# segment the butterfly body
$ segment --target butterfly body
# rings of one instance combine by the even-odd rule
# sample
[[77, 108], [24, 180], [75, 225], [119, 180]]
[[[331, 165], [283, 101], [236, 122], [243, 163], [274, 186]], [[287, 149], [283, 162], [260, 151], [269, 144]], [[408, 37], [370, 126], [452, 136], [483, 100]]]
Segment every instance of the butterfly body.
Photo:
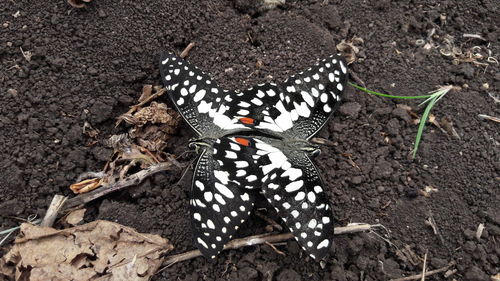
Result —
[[190, 206], [195, 243], [206, 258], [217, 255], [251, 213], [258, 192], [262, 194], [286, 224], [304, 250], [314, 258], [321, 259], [328, 253], [333, 237], [333, 219], [329, 200], [324, 191], [322, 180], [310, 157], [319, 154], [319, 148], [307, 141], [322, 128], [338, 105], [347, 79], [346, 64], [340, 55], [329, 57], [303, 72], [294, 75], [280, 84], [270, 83], [258, 85], [243, 91], [230, 91], [221, 89], [202, 71], [172, 54], [163, 54], [160, 61], [162, 79], [172, 101], [196, 134], [196, 139], [189, 144], [196, 147], [199, 154], [192, 181]]

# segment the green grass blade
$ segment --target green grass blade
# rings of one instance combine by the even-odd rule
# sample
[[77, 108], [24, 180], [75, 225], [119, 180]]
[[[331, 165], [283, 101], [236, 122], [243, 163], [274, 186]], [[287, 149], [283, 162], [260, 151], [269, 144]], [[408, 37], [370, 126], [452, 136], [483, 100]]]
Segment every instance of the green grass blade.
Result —
[[427, 121], [430, 111], [437, 101], [437, 100], [440, 95], [436, 95], [433, 99], [431, 99], [426, 108], [421, 118], [419, 125], [412, 154], [412, 158], [415, 158], [421, 139], [422, 134], [425, 127], [425, 124]]
[[384, 97], [400, 99], [417, 99], [432, 98], [433, 96], [434, 95], [430, 95], [410, 96], [398, 96], [385, 94], [373, 91], [360, 86], [354, 83], [349, 82], [349, 85], [353, 86], [353, 87], [362, 91], [368, 93], [379, 96]]

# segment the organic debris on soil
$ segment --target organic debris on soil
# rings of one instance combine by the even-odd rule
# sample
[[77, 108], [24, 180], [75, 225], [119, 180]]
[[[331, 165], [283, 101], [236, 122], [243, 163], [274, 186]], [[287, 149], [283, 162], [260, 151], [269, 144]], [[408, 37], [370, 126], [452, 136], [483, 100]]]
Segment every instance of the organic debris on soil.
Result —
[[148, 280], [157, 270], [164, 260], [160, 255], [171, 251], [173, 247], [168, 240], [156, 235], [139, 233], [132, 228], [108, 221], [99, 220], [90, 223], [62, 230], [22, 223], [20, 236], [15, 240], [13, 248], [0, 260], [0, 275], [17, 281], [72, 280], [76, 281], [97, 280], [115, 281], [128, 280], [139, 281]]
[[[418, 102], [388, 99], [361, 94], [347, 86], [341, 109], [317, 136], [337, 145], [323, 145], [321, 154], [313, 160], [322, 176], [339, 227], [350, 221], [378, 221], [390, 230], [390, 242], [401, 249], [407, 244], [418, 257], [423, 257], [428, 249], [427, 267], [430, 272], [456, 260], [455, 272], [425, 277], [426, 281], [449, 280], [487, 280], [498, 274], [500, 223], [498, 186], [500, 182], [498, 119], [500, 82], [499, 67], [490, 56], [500, 58], [498, 1], [460, 0], [426, 1], [316, 1], [288, 1], [275, 9], [264, 11], [259, 9], [261, 1], [231, 0], [93, 1], [82, 9], [73, 8], [64, 1], [35, 1], [5, 1], [9, 5], [0, 5], [0, 86], [0, 103], [0, 226], [2, 230], [17, 226], [19, 222], [12, 217], [27, 217], [33, 213], [41, 217], [55, 194], [72, 192], [67, 189], [83, 171], [101, 171], [113, 150], [101, 145], [112, 134], [117, 134], [115, 118], [135, 104], [143, 85], [160, 85], [158, 58], [161, 51], [180, 52], [193, 41], [197, 45], [189, 53], [188, 60], [213, 77], [222, 88], [241, 89], [271, 80], [279, 82], [321, 58], [338, 52], [335, 45], [354, 36], [363, 38], [364, 44], [350, 68], [370, 88], [397, 95], [420, 95], [432, 90], [437, 85], [454, 85], [463, 88], [439, 102], [432, 112], [439, 118], [450, 117], [460, 138], [450, 137], [432, 125], [426, 127], [417, 157], [411, 160], [408, 155], [414, 144], [416, 127], [407, 111], [396, 106], [403, 102], [420, 115], [424, 108], [417, 109]], [[151, 280], [268, 280], [285, 281], [308, 280], [387, 280], [421, 273], [422, 268], [400, 258], [390, 243], [365, 235], [339, 235], [328, 259], [323, 265], [307, 259], [295, 241], [274, 245], [288, 256], [280, 255], [265, 245], [223, 252], [213, 261], [200, 258], [176, 264], [155, 275]], [[168, 171], [155, 174], [137, 185], [112, 194], [87, 206], [85, 220], [105, 219], [170, 238], [180, 253], [193, 248], [189, 211], [191, 169], [185, 173]], [[165, 150], [185, 166], [195, 159], [186, 145], [193, 134], [184, 122]], [[464, 55], [475, 46], [481, 46], [482, 59], [472, 57], [487, 66], [469, 62], [455, 63], [454, 57], [439, 53], [448, 35], [453, 36], [453, 43]], [[253, 214], [237, 234], [242, 237], [265, 232], [268, 223]], [[429, 198], [420, 195], [419, 191], [428, 185], [438, 188]], [[97, 131], [81, 134], [86, 121]], [[485, 225], [479, 242], [475, 233], [480, 222]], [[464, 37], [463, 33], [475, 33], [488, 41]], [[272, 209], [265, 214], [284, 226]], [[165, 94], [154, 100], [172, 106]], [[427, 222], [430, 211], [439, 236]], [[415, 43], [420, 39], [426, 40], [422, 46]], [[263, 202], [256, 209], [268, 208]]]
[[[145, 85], [137, 105], [132, 106], [127, 113], [121, 115], [118, 119], [117, 126], [122, 120], [133, 126], [125, 133], [111, 136], [107, 141], [108, 146], [113, 148], [114, 152], [112, 157], [105, 166], [103, 171], [99, 173], [100, 177], [93, 177], [71, 185], [70, 188], [74, 193], [85, 193], [93, 190], [101, 186], [115, 183], [119, 180], [123, 180], [137, 164], [141, 170], [147, 168], [152, 165], [172, 159], [171, 157], [162, 151], [167, 147], [167, 141], [178, 131], [178, 127], [181, 121], [181, 115], [163, 103], [159, 103], [152, 100], [160, 96], [164, 93], [164, 89], [150, 85]], [[147, 106], [143, 106], [149, 102], [152, 102]], [[153, 88], [155, 91], [154, 95], [152, 92]], [[89, 125], [83, 128], [87, 128], [91, 125]], [[88, 136], [94, 137], [94, 134]], [[97, 173], [90, 173], [94, 175]]]

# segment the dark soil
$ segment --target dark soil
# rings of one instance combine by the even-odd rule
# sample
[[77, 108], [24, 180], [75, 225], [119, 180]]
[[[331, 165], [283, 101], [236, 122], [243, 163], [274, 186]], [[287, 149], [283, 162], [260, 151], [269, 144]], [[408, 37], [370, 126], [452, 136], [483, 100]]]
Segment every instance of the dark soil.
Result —
[[[2, 230], [19, 224], [15, 217], [26, 217], [32, 214], [43, 215], [54, 194], [70, 194], [68, 187], [81, 172], [101, 170], [110, 153], [102, 141], [122, 129], [114, 127], [115, 118], [136, 101], [144, 84], [159, 85], [158, 54], [163, 50], [180, 52], [190, 41], [197, 44], [188, 57], [190, 61], [210, 73], [224, 87], [235, 89], [270, 80], [280, 80], [335, 52], [337, 42], [357, 36], [365, 40], [357, 59], [350, 67], [370, 88], [402, 95], [422, 94], [447, 84], [462, 87], [441, 100], [433, 112], [438, 119], [450, 117], [461, 139], [451, 137], [434, 126], [427, 126], [416, 160], [409, 156], [417, 128], [406, 111], [396, 106], [403, 102], [421, 114], [415, 103], [369, 96], [348, 87], [344, 105], [319, 135], [338, 144], [333, 147], [324, 147], [323, 152], [315, 161], [323, 176], [339, 227], [350, 222], [382, 223], [389, 232], [388, 243], [372, 233], [338, 236], [330, 257], [323, 266], [307, 257], [294, 241], [277, 247], [287, 255], [279, 255], [267, 245], [224, 252], [213, 261], [198, 258], [174, 265], [156, 276], [154, 280], [385, 280], [420, 273], [423, 260], [407, 258], [401, 251], [413, 252], [421, 259], [428, 250], [428, 269], [437, 269], [455, 260], [457, 272], [448, 280], [486, 280], [499, 272], [500, 246], [500, 124], [478, 118], [478, 113], [500, 117], [500, 107], [488, 93], [497, 95], [500, 88], [499, 65], [482, 59], [488, 66], [465, 62], [457, 65], [439, 52], [447, 36], [452, 36], [457, 47], [465, 51], [477, 45], [499, 58], [499, 2], [494, 0], [446, 1], [327, 1], [292, 1], [271, 11], [264, 11], [256, 7], [257, 0], [169, 1], [94, 1], [82, 9], [74, 9], [64, 1], [16, 1], [0, 3], [0, 209]], [[181, 172], [158, 174], [137, 187], [116, 193], [88, 205], [87, 220], [108, 219], [171, 239], [177, 254], [193, 248], [187, 212], [191, 172], [180, 182]], [[192, 133], [184, 126], [167, 151], [179, 156], [188, 149], [185, 144]], [[266, 222], [254, 215], [238, 235], [243, 236], [265, 232]], [[91, 139], [81, 132], [85, 121], [100, 130], [97, 144], [89, 145]], [[439, 189], [429, 197], [422, 196], [419, 191], [429, 185]], [[428, 50], [416, 44], [419, 38], [439, 45]], [[431, 215], [436, 221], [441, 238], [425, 222]], [[479, 223], [486, 225], [480, 240], [474, 236]], [[481, 35], [485, 40], [463, 37], [464, 33]], [[33, 53], [30, 62], [23, 57], [21, 50]], [[442, 272], [425, 280], [444, 280]], [[192, 154], [180, 159], [186, 163], [194, 158]], [[432, 28], [435, 34], [426, 38]]]

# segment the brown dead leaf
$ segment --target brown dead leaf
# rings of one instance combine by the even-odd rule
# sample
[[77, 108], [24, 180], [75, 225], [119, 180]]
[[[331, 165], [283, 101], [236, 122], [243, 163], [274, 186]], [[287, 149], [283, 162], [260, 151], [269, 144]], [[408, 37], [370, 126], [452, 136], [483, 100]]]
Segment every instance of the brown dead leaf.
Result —
[[163, 261], [161, 254], [171, 251], [173, 247], [168, 240], [157, 235], [137, 233], [134, 229], [111, 222], [101, 220], [67, 229], [59, 230], [47, 227], [41, 227], [25, 223], [21, 225], [21, 232], [10, 251], [0, 260], [0, 273], [13, 280], [28, 280], [33, 281], [52, 280], [56, 281], [69, 280], [79, 281], [88, 280], [99, 280], [114, 281], [123, 280], [142, 281], [148, 280], [158, 269]]
[[67, 223], [74, 226], [78, 224], [83, 220], [86, 210], [87, 209], [78, 209], [71, 212], [67, 215], [65, 219], [66, 223]]
[[343, 40], [338, 44], [336, 46], [337, 49], [343, 54], [346, 59], [347, 63], [349, 64], [353, 63], [356, 59], [356, 55], [359, 53], [360, 49], [361, 48], [356, 45], [360, 45], [364, 43], [364, 40], [359, 37], [355, 36], [352, 38], [347, 40]]

